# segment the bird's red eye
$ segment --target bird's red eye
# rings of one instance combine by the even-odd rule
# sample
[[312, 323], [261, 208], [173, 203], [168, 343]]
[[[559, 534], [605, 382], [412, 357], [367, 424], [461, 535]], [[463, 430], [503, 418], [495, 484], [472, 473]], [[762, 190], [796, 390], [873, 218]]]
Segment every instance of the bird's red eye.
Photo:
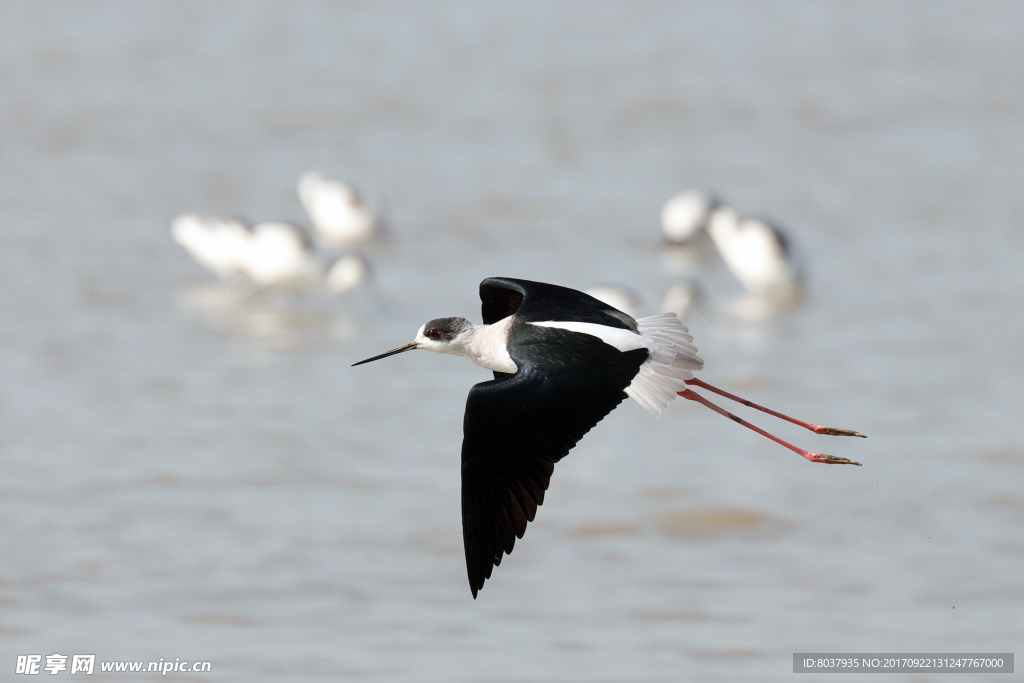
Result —
[[439, 335], [438, 331], [434, 327], [425, 332], [425, 336], [431, 339], [436, 339]]

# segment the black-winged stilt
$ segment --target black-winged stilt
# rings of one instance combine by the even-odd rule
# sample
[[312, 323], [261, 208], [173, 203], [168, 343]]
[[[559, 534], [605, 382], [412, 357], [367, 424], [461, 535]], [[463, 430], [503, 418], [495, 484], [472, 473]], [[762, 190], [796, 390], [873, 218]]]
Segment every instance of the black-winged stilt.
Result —
[[662, 314], [637, 320], [582, 292], [554, 285], [507, 278], [488, 278], [480, 284], [483, 324], [478, 326], [461, 317], [437, 318], [421, 326], [412, 342], [353, 365], [358, 365], [417, 348], [463, 356], [494, 372], [495, 379], [475, 385], [470, 391], [465, 411], [462, 453], [462, 502], [464, 543], [469, 581], [474, 598], [504, 555], [512, 552], [516, 537], [521, 538], [542, 503], [554, 466], [584, 435], [629, 395], [655, 417], [678, 395], [700, 403], [818, 463], [859, 464], [848, 459], [802, 450], [732, 415], [687, 387], [693, 384], [823, 434], [864, 436], [856, 432], [823, 427], [790, 418], [725, 392], [692, 377], [704, 365], [690, 336], [674, 314]]

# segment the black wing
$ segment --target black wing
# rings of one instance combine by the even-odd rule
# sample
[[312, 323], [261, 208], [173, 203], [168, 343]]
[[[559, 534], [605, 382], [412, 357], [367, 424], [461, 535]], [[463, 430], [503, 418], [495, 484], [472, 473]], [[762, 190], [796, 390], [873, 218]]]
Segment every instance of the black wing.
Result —
[[492, 324], [514, 313], [519, 320], [526, 322], [561, 321], [588, 322], [637, 331], [636, 321], [630, 316], [582, 292], [559, 286], [525, 280], [495, 277], [486, 279], [479, 285], [484, 324]]
[[[462, 492], [463, 530], [468, 576], [474, 598], [504, 554], [511, 553], [516, 537], [521, 538], [544, 498], [554, 466], [595, 425], [624, 399], [624, 392], [648, 354], [644, 348], [623, 353], [590, 336], [546, 328], [541, 332], [531, 330], [532, 326], [523, 325], [517, 336], [515, 360], [519, 369], [514, 375], [475, 385], [470, 392], [466, 406], [462, 455]], [[552, 363], [553, 347], [558, 347], [560, 363]]]

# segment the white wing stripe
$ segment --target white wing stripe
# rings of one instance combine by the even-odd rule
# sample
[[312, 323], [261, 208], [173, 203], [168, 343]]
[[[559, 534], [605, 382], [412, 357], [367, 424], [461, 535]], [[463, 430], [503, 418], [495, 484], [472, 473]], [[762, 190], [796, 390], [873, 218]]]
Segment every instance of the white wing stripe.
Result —
[[590, 323], [570, 321], [547, 321], [529, 323], [537, 326], [562, 329], [590, 335], [599, 338], [605, 343], [623, 352], [647, 347], [642, 336], [628, 329], [616, 328], [594, 323]]

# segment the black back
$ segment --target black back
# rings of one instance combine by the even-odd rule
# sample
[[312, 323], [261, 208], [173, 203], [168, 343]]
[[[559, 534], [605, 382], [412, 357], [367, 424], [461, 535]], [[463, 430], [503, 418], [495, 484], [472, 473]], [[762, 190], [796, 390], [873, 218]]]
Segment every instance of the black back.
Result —
[[[475, 385], [467, 398], [462, 453], [462, 488], [463, 530], [468, 576], [474, 597], [505, 553], [510, 553], [541, 505], [555, 465], [586, 433], [625, 398], [624, 392], [648, 355], [645, 348], [622, 353], [593, 336], [530, 325], [522, 320], [579, 320], [627, 327], [627, 323], [613, 313], [633, 319], [575, 290], [525, 281], [492, 278], [481, 284], [485, 322], [499, 320], [514, 312], [518, 315], [510, 330], [509, 352], [518, 368], [517, 373]], [[567, 318], [565, 301], [582, 301], [581, 313]]]
[[483, 280], [479, 286], [484, 324], [492, 324], [513, 314], [525, 322], [566, 321], [594, 323], [612, 327], [637, 331], [636, 321], [630, 316], [580, 291], [555, 285], [524, 280], [496, 277]]

